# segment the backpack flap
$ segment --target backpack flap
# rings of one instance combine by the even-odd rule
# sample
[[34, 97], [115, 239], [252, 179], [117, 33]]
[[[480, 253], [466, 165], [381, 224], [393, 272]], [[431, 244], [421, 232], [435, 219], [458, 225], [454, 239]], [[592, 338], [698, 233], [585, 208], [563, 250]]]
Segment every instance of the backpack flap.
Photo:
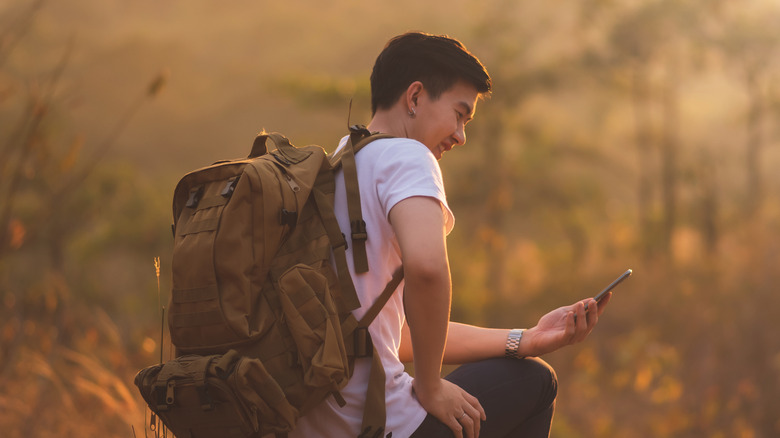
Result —
[[216, 376], [212, 364], [219, 356], [184, 356], [164, 364], [152, 366], [140, 371], [135, 378], [135, 383], [151, 410], [156, 413], [168, 429], [179, 438], [255, 437], [258, 430], [257, 422], [223, 379]]
[[172, 264], [173, 288], [169, 305], [169, 325], [173, 342], [180, 351], [188, 353], [219, 353], [227, 351], [231, 344], [242, 342], [252, 335], [245, 316], [251, 313], [251, 303], [237, 296], [249, 296], [246, 274], [254, 270], [253, 248], [251, 244], [240, 244], [242, 239], [252, 240], [255, 230], [254, 213], [251, 208], [257, 184], [244, 172], [249, 161], [243, 160], [217, 164], [185, 175], [179, 183], [174, 194], [174, 211], [180, 212], [176, 218]]

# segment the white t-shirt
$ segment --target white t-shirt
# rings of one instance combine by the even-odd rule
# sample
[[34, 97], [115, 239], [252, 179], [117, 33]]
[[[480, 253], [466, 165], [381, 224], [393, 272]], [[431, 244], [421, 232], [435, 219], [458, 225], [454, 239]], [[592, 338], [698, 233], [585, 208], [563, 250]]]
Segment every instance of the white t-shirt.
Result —
[[[400, 249], [389, 220], [390, 210], [399, 202], [409, 197], [422, 196], [436, 198], [441, 204], [445, 215], [446, 233], [453, 229], [454, 217], [447, 204], [440, 168], [433, 154], [420, 142], [405, 138], [377, 139], [365, 147], [356, 155], [362, 212], [368, 235], [366, 246], [369, 268], [367, 273], [355, 275], [350, 244], [347, 253], [348, 265], [362, 306], [353, 312], [359, 320], [379, 295], [401, 263]], [[417, 429], [427, 414], [412, 393], [412, 377], [406, 373], [398, 357], [402, 326], [405, 318], [403, 308], [403, 282], [370, 326], [369, 330], [382, 362], [386, 375], [386, 403], [387, 415], [385, 435], [392, 432], [393, 438], [406, 438]], [[354, 374], [341, 393], [348, 404], [342, 408], [331, 397], [300, 419], [295, 430], [290, 434], [290, 438], [339, 437], [354, 437], [358, 435], [362, 420], [371, 358], [357, 359]], [[348, 236], [350, 231], [343, 174], [339, 172], [336, 177], [335, 212], [341, 229]], [[345, 136], [339, 147], [343, 147], [346, 141]]]

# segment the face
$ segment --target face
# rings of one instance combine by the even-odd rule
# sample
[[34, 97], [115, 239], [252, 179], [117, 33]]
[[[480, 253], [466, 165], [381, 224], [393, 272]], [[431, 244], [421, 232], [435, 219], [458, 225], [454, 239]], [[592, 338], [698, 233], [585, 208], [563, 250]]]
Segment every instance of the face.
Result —
[[418, 140], [431, 150], [438, 160], [456, 145], [464, 144], [466, 140], [465, 126], [474, 116], [479, 93], [474, 86], [464, 82], [457, 82], [453, 87], [443, 93], [436, 99], [432, 99], [424, 88], [410, 101], [410, 107], [414, 109], [415, 116], [409, 119], [408, 131], [409, 137]]

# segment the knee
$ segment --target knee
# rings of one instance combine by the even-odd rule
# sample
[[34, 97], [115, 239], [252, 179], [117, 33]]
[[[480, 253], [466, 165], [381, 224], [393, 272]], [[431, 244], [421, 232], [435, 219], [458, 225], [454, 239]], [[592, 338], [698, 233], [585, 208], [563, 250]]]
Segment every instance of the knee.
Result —
[[550, 402], [554, 401], [557, 396], [558, 386], [558, 381], [556, 372], [549, 364], [540, 358], [531, 357], [523, 359], [523, 362], [526, 362], [527, 372], [535, 376], [538, 382], [542, 385], [543, 391], [549, 398]]
[[518, 376], [522, 376], [526, 379], [536, 382], [547, 388], [556, 395], [557, 393], [558, 381], [556, 372], [547, 362], [537, 357], [527, 357], [519, 360], [513, 359], [501, 359], [497, 360], [500, 366], [507, 367], [505, 371], [507, 375]]

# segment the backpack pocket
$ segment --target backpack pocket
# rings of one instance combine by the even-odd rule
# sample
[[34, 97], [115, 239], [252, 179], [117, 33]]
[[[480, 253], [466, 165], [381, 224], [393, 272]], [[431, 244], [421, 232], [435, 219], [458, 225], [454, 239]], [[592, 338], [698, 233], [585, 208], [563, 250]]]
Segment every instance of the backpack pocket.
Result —
[[298, 264], [287, 270], [279, 279], [280, 301], [285, 321], [297, 348], [297, 362], [302, 367], [304, 384], [313, 389], [322, 389], [328, 392], [337, 391], [343, 387], [349, 377], [349, 366], [337, 311], [330, 293], [327, 278], [310, 265]]
[[[246, 230], [235, 227], [223, 232], [223, 215], [231, 200], [232, 191], [227, 192], [229, 196], [223, 196], [224, 187], [230, 187], [237, 178], [212, 181], [190, 189], [190, 200], [177, 219], [172, 258], [173, 285], [169, 307], [169, 327], [174, 345], [187, 353], [223, 353], [230, 347], [220, 347], [235, 344], [249, 337], [247, 328], [242, 326], [243, 316], [249, 313], [248, 300], [242, 299], [246, 292], [237, 286], [232, 276], [218, 279], [218, 263], [227, 256], [217, 251], [217, 243], [225, 235], [234, 240]], [[247, 255], [245, 247], [235, 244], [236, 250], [228, 255], [237, 272], [244, 272], [248, 263], [240, 263], [252, 257]], [[200, 347], [200, 351], [194, 351], [193, 347]], [[226, 293], [230, 299], [225, 298]]]
[[168, 429], [179, 438], [213, 438], [229, 436], [252, 438], [258, 438], [269, 433], [289, 431], [293, 428], [299, 412], [290, 405], [280, 387], [270, 376], [260, 360], [238, 356], [234, 350], [224, 355], [202, 356], [191, 355], [183, 356], [166, 363], [148, 367], [140, 371], [135, 378], [135, 383], [151, 410], [161, 418]]

